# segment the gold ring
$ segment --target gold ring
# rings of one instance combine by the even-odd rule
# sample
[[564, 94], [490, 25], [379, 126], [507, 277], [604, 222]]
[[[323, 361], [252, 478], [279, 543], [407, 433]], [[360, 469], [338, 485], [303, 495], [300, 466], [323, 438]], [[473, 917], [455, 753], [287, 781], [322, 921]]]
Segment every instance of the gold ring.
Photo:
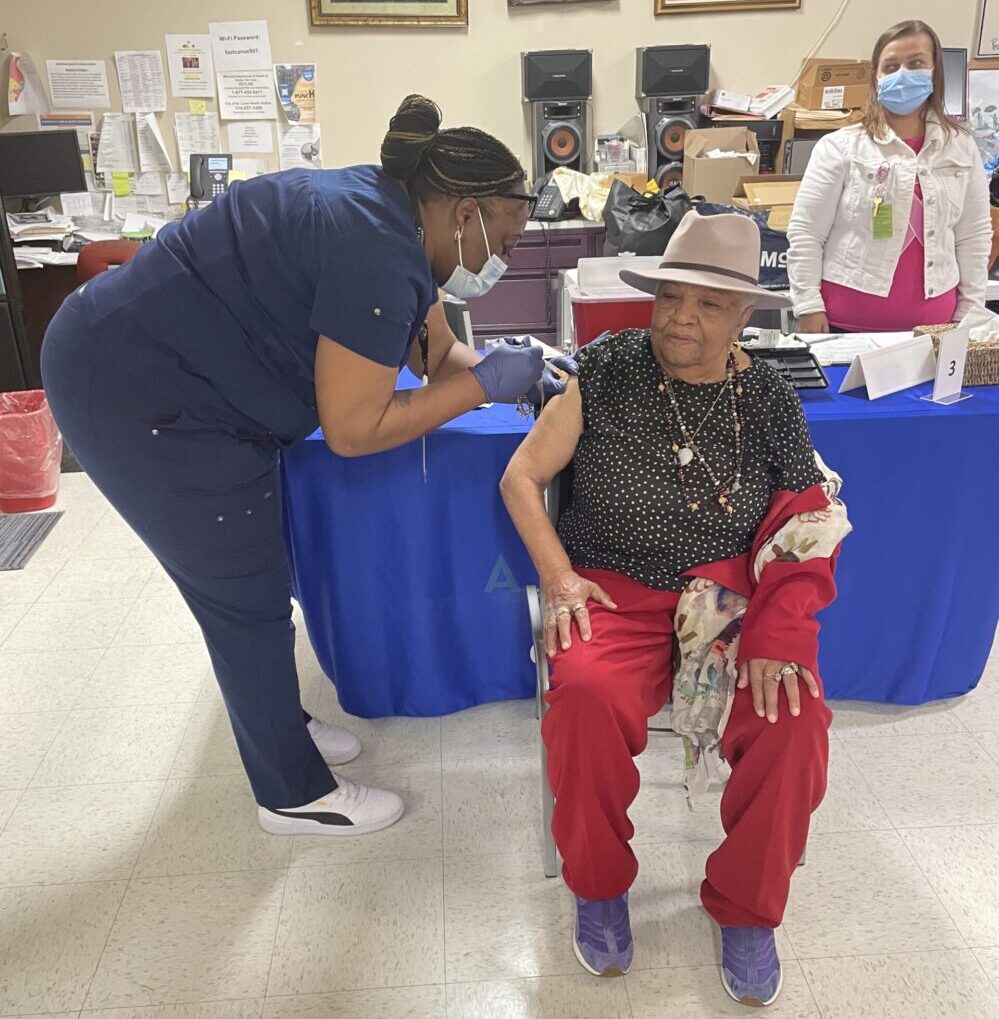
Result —
[[779, 673], [780, 676], [785, 676], [799, 673], [800, 668], [796, 663], [790, 662], [783, 666]]
[[567, 606], [560, 606], [556, 611], [555, 616], [569, 615], [573, 614]]
[[779, 682], [780, 678], [779, 674], [775, 675], [765, 674], [763, 678], [765, 682], [766, 681], [775, 682]]
[[581, 603], [578, 603], [572, 606], [572, 613], [574, 614], [580, 611], [585, 611], [586, 609], [585, 604]]

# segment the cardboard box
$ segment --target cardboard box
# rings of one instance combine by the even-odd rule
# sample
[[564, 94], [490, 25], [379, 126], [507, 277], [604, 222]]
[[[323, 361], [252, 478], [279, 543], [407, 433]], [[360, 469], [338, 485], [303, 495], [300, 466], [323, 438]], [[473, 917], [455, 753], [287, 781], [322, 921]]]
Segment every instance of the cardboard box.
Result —
[[763, 175], [743, 178], [739, 183], [736, 193], [731, 200], [733, 205], [751, 211], [761, 211], [770, 210], [768, 224], [772, 229], [786, 231], [797, 193], [802, 177], [790, 175]]
[[808, 61], [798, 83], [796, 101], [805, 110], [828, 110], [861, 109], [866, 106], [871, 94], [872, 64], [867, 60], [840, 60], [820, 58], [813, 58]]
[[[741, 179], [757, 173], [759, 168], [759, 148], [756, 136], [750, 129], [739, 127], [730, 127], [687, 131], [685, 136], [683, 186], [689, 196], [704, 196], [708, 201], [729, 203]], [[737, 157], [711, 158], [706, 154], [712, 150], [731, 151], [745, 154]]]

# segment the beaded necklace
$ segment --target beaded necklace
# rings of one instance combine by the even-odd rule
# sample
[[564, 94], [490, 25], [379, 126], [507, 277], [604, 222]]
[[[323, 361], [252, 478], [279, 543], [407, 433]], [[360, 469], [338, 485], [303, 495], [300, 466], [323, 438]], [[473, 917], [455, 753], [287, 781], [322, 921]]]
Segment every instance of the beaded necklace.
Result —
[[[736, 377], [735, 351], [729, 353], [726, 365], [726, 380], [701, 422], [692, 432], [688, 428], [677, 400], [671, 378], [661, 366], [662, 379], [657, 390], [667, 396], [671, 427], [674, 434], [671, 449], [675, 456], [675, 463], [682, 495], [690, 510], [696, 513], [700, 508], [700, 502], [690, 490], [687, 483], [687, 468], [696, 459], [704, 469], [713, 487], [712, 495], [729, 516], [733, 515], [732, 495], [740, 490], [744, 456], [745, 421], [741, 403], [743, 387]], [[726, 392], [730, 395], [730, 404], [735, 440], [735, 468], [728, 478], [719, 480], [695, 440]]]

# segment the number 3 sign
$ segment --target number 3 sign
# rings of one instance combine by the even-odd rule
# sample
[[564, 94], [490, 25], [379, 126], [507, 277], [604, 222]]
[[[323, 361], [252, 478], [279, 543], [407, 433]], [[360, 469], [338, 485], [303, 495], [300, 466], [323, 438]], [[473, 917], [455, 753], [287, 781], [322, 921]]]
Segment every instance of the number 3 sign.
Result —
[[961, 389], [969, 339], [969, 328], [964, 325], [941, 335], [937, 359], [937, 367], [932, 395], [924, 398], [935, 403], [947, 405], [969, 398], [971, 394], [964, 394]]

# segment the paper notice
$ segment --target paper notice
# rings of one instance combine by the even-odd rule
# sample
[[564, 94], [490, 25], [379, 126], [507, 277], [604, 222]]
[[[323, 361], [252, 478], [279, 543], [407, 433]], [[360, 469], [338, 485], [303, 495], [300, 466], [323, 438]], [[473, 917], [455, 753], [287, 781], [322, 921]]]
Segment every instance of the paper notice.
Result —
[[101, 215], [103, 206], [103, 196], [87, 192], [65, 193], [59, 196], [64, 215], [74, 217], [78, 216], [85, 217]]
[[243, 175], [243, 179], [249, 179], [269, 172], [267, 161], [262, 159], [240, 158], [233, 158], [233, 171]]
[[283, 129], [281, 138], [280, 159], [280, 166], [282, 170], [296, 168], [318, 169], [322, 167], [321, 127], [317, 124], [298, 126], [291, 126]]
[[165, 200], [167, 196], [162, 172], [147, 172], [139, 175], [132, 189], [133, 194], [160, 198]]
[[316, 64], [274, 64], [274, 78], [278, 96], [283, 110], [289, 122], [295, 124], [311, 124], [316, 122]]
[[167, 212], [169, 208], [164, 200], [146, 196], [130, 195], [115, 195], [113, 202], [113, 217], [118, 218], [125, 218], [132, 214], [151, 214], [159, 216]]
[[[112, 187], [111, 175], [110, 171], [106, 173], [97, 170], [96, 165], [101, 135], [99, 131], [95, 131], [90, 136], [90, 154], [87, 159], [92, 168], [93, 184], [88, 178], [88, 188], [92, 187], [96, 190], [102, 192], [110, 192]], [[136, 174], [132, 173], [133, 179]]]
[[254, 21], [214, 22], [209, 24], [215, 67], [217, 72], [254, 69], [270, 71], [272, 65], [268, 25], [265, 20]]
[[188, 99], [188, 112], [193, 115], [203, 115], [207, 112], [207, 102], [203, 99]]
[[191, 35], [168, 34], [165, 38], [172, 93], [176, 97], [182, 98], [201, 97], [213, 98], [215, 94], [215, 78], [210, 36], [205, 34]]
[[11, 116], [35, 113], [42, 113], [50, 109], [44, 86], [30, 54], [22, 52], [11, 52], [9, 61], [8, 84], [8, 108]]
[[130, 115], [122, 113], [105, 113], [102, 118], [95, 169], [101, 173], [134, 172], [139, 168], [134, 129], [134, 118]]
[[171, 172], [174, 168], [163, 137], [154, 113], [136, 114], [136, 115], [139, 162], [140, 169], [144, 172], [148, 171]]
[[190, 191], [189, 187], [188, 176], [186, 173], [172, 173], [167, 176], [166, 182], [167, 188], [167, 196], [169, 204], [183, 204], [189, 196]]
[[67, 112], [63, 113], [47, 113], [39, 114], [37, 118], [39, 131], [66, 130], [76, 130], [78, 139], [81, 156], [89, 160], [90, 156], [90, 136], [95, 128], [95, 120], [93, 114], [82, 112], [74, 113]]
[[208, 154], [220, 152], [219, 120], [217, 114], [209, 113], [202, 116], [194, 116], [190, 114], [178, 113], [175, 117], [176, 132], [180, 157], [180, 167], [186, 171], [190, 165], [190, 155], [195, 152]]
[[228, 125], [229, 151], [245, 153], [273, 153], [274, 149], [273, 127], [271, 123], [266, 121], [256, 122], [247, 121]]
[[123, 111], [134, 113], [153, 111], [163, 111], [167, 109], [166, 90], [161, 51], [157, 50], [143, 51], [116, 51], [115, 55], [122, 102]]
[[277, 119], [277, 113], [273, 80], [270, 72], [252, 70], [221, 72], [217, 75], [220, 111], [221, 118], [228, 120], [246, 120]]
[[110, 103], [106, 64], [104, 60], [47, 60], [47, 65], [53, 109], [109, 109]]

